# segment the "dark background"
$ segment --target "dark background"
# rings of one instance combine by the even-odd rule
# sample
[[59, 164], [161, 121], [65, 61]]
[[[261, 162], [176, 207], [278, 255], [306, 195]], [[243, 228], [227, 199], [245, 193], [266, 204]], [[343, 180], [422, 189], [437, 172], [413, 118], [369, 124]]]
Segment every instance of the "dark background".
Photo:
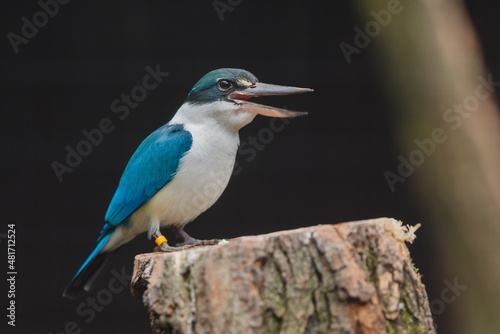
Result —
[[[267, 99], [261, 102], [310, 112], [308, 117], [293, 120], [249, 162], [243, 154], [237, 159], [243, 171], [232, 178], [224, 194], [216, 204], [186, 228], [196, 239], [227, 238], [313, 225], [388, 216], [403, 220], [407, 224], [423, 223], [416, 242], [410, 249], [427, 287], [430, 299], [438, 298], [445, 278], [428, 226], [433, 223], [414, 195], [411, 178], [392, 193], [383, 176], [384, 171], [397, 171], [399, 150], [394, 139], [387, 93], [378, 89], [384, 73], [379, 70], [370, 45], [348, 64], [339, 47], [340, 42], [353, 43], [354, 27], [364, 25], [355, 19], [351, 2], [267, 1], [243, 1], [220, 19], [210, 0], [193, 4], [180, 1], [122, 1], [118, 2], [74, 1], [61, 5], [57, 14], [15, 53], [6, 35], [10, 32], [20, 34], [23, 15], [30, 19], [40, 8], [36, 1], [3, 2], [0, 12], [2, 30], [0, 111], [3, 228], [0, 232], [2, 253], [6, 253], [6, 225], [15, 221], [17, 238], [16, 329], [8, 327], [9, 333], [60, 333], [71, 320], [85, 333], [149, 333], [149, 323], [145, 307], [130, 295], [127, 286], [87, 323], [88, 316], [79, 316], [75, 310], [107, 285], [113, 275], [105, 275], [96, 289], [76, 300], [62, 299], [61, 291], [94, 246], [108, 204], [127, 161], [141, 141], [150, 133], [170, 119], [196, 81], [210, 70], [222, 67], [235, 67], [249, 70], [263, 82], [315, 88], [315, 94]], [[499, 29], [495, 1], [468, 1], [468, 7], [484, 48], [487, 64], [497, 81], [500, 73]], [[67, 144], [74, 148], [83, 139], [82, 130], [96, 128], [102, 118], [111, 118], [116, 127], [88, 156], [59, 182], [50, 164], [55, 161], [64, 162]], [[154, 68], [157, 64], [170, 75], [121, 121], [110, 109], [111, 102], [141, 83], [148, 65]], [[134, 254], [151, 251], [154, 245], [142, 234], [120, 252], [111, 268], [131, 274]], [[241, 131], [242, 142], [270, 125], [270, 118], [259, 117]], [[440, 333], [447, 333], [447, 323], [453, 315], [452, 305], [437, 317]], [[8, 301], [2, 290], [2, 311]]]

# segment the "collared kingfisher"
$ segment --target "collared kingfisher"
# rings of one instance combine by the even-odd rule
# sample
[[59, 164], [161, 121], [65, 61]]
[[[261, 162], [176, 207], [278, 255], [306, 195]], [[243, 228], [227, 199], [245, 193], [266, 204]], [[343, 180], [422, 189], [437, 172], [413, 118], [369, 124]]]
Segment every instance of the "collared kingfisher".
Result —
[[257, 114], [272, 117], [294, 117], [308, 114], [249, 102], [249, 98], [267, 95], [284, 95], [311, 92], [313, 89], [282, 86], [262, 83], [250, 72], [240, 69], [225, 68], [212, 71], [201, 78], [190, 91], [185, 101], [171, 120], [148, 136], [139, 146], [128, 162], [105, 216], [105, 222], [97, 241], [97, 246], [76, 273], [62, 295], [73, 299], [83, 290], [89, 291], [104, 268], [119, 248], [139, 234], [147, 231], [149, 238], [153, 237], [161, 251], [172, 251], [180, 248], [170, 246], [160, 229], [169, 226], [186, 247], [204, 243], [186, 234], [183, 227], [212, 206], [221, 195], [227, 185], [233, 170], [239, 143], [239, 130], [252, 121]]

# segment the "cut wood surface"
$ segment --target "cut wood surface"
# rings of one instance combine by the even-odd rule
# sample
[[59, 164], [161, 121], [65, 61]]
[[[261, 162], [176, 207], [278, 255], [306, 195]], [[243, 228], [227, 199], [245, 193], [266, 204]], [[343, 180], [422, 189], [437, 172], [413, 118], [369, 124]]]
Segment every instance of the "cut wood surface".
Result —
[[169, 253], [156, 252], [136, 256], [131, 288], [133, 295], [142, 299], [149, 311], [153, 333], [408, 333], [435, 333], [425, 288], [414, 268], [405, 242], [413, 241], [415, 228], [403, 226], [397, 220], [387, 218], [369, 220], [331, 225], [322, 225], [262, 235], [241, 237], [213, 246], [205, 246]]

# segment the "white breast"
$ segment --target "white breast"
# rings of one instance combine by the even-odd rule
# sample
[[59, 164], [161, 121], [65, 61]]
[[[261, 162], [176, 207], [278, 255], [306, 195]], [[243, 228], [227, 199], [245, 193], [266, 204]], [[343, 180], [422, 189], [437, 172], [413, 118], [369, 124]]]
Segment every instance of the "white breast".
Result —
[[[214, 108], [215, 104], [199, 106], [183, 105], [169, 123], [174, 124], [183, 124], [185, 129], [191, 133], [193, 140], [191, 148], [181, 160], [178, 171], [172, 180], [156, 193], [150, 200], [131, 215], [131, 223], [118, 227], [105, 248], [113, 249], [131, 240], [138, 234], [149, 230], [159, 223], [161, 227], [176, 226], [182, 226], [190, 222], [213, 205], [221, 195], [227, 185], [233, 170], [239, 142], [238, 130], [253, 119], [254, 115], [243, 114], [235, 112], [235, 106], [230, 103], [222, 103]], [[224, 113], [228, 113], [231, 117], [228, 122], [220, 122], [220, 117], [214, 117], [214, 113]]]
[[147, 216], [148, 220], [159, 219], [161, 227], [173, 225], [184, 225], [190, 222], [214, 204], [221, 195], [227, 185], [233, 170], [239, 139], [237, 133], [229, 133], [220, 129], [209, 129], [202, 125], [185, 125], [186, 130], [190, 131], [193, 137], [192, 147], [182, 159], [178, 172], [173, 179], [156, 194], [153, 198], [133, 215]]
[[[175, 124], [183, 124], [185, 129], [191, 133], [193, 140], [191, 148], [182, 159], [177, 173], [174, 178], [144, 205], [132, 215], [133, 229], [137, 234], [148, 230], [151, 221], [159, 221], [162, 227], [174, 225], [184, 225], [190, 222], [213, 205], [221, 195], [227, 185], [233, 170], [239, 142], [238, 129], [232, 129], [220, 123], [205, 119], [188, 119], [181, 109], [170, 123]], [[203, 115], [203, 111], [197, 110], [197, 114]]]

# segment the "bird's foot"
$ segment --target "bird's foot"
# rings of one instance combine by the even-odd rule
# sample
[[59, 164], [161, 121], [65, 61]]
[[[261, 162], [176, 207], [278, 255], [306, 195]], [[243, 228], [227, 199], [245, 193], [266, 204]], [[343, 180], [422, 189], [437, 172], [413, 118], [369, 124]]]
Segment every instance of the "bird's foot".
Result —
[[165, 242], [159, 246], [154, 248], [154, 251], [157, 252], [170, 252], [179, 251], [191, 248], [195, 247], [192, 245], [185, 245], [177, 246], [179, 245], [174, 246], [170, 246], [167, 242]]
[[170, 246], [167, 241], [167, 239], [163, 236], [159, 230], [152, 235], [155, 237], [155, 241], [158, 246], [153, 250], [156, 252], [170, 252], [179, 251], [199, 246], [216, 245], [223, 241], [219, 239], [203, 240], [196, 239], [190, 236], [184, 231], [182, 227], [173, 227], [172, 229], [178, 238], [182, 240], [182, 241], [174, 246]]
[[162, 244], [154, 249], [155, 252], [171, 252], [184, 250], [197, 247], [198, 246], [216, 245], [223, 240], [218, 239], [204, 240], [192, 239], [194, 240], [190, 240], [188, 244], [187, 242], [178, 243], [174, 246], [170, 246], [167, 242], [162, 243]]
[[189, 248], [190, 247], [173, 247], [169, 245], [167, 239], [163, 236], [159, 230], [152, 235], [155, 237], [155, 243], [159, 246], [155, 248], [154, 251], [159, 252], [170, 252], [177, 251]]
[[221, 240], [217, 239], [206, 240], [202, 240], [196, 239], [187, 234], [183, 229], [183, 227], [173, 226], [172, 230], [178, 238], [183, 240], [179, 243], [175, 245], [180, 247], [187, 246], [197, 246], [210, 245], [214, 245], [218, 244]]

